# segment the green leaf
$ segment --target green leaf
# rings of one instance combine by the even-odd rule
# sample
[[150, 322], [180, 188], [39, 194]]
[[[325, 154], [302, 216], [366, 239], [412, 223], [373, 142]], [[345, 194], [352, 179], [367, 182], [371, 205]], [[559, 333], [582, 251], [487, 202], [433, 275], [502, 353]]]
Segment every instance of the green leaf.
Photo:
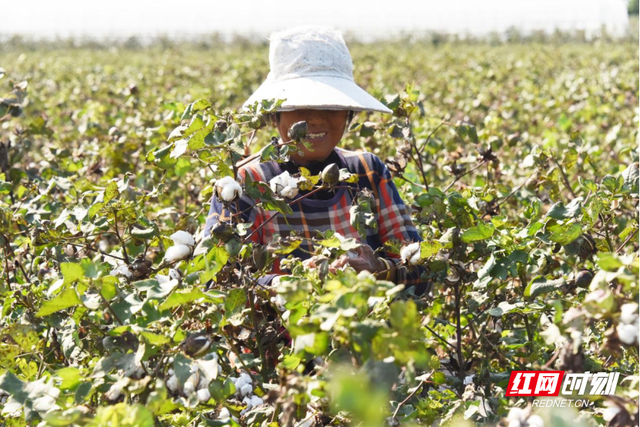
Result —
[[503, 315], [508, 313], [514, 309], [519, 305], [515, 304], [511, 304], [505, 301], [503, 301], [498, 304], [498, 306], [494, 307], [493, 308], [488, 310], [487, 313], [495, 317], [500, 317]]
[[298, 336], [295, 338], [294, 353], [299, 353], [303, 351], [313, 355], [321, 355], [325, 353], [329, 343], [329, 336], [327, 332], [320, 332], [318, 333], [312, 333]]
[[420, 256], [423, 260], [431, 257], [437, 254], [443, 247], [442, 243], [435, 241], [424, 241], [420, 243]]
[[225, 315], [227, 318], [232, 316], [237, 310], [245, 306], [247, 298], [244, 289], [240, 288], [237, 288], [230, 291], [225, 299]]
[[188, 357], [180, 353], [179, 353], [174, 357], [173, 368], [176, 376], [181, 387], [185, 384], [186, 380], [190, 377], [191, 373], [191, 368], [193, 361]]
[[603, 253], [599, 253], [597, 263], [599, 267], [606, 271], [615, 271], [624, 265], [620, 259], [616, 254], [609, 252], [605, 252]]
[[133, 287], [134, 286], [141, 291], [147, 291], [147, 299], [161, 299], [167, 296], [179, 283], [177, 280], [170, 280], [164, 283], [160, 283], [155, 279], [149, 279], [145, 280], [139, 281], [133, 283]]
[[83, 380], [83, 376], [78, 368], [72, 367], [66, 367], [56, 371], [55, 375], [60, 378], [61, 382], [58, 387], [63, 390], [71, 390], [78, 386]]
[[35, 316], [39, 317], [43, 317], [64, 309], [79, 305], [83, 302], [81, 300], [78, 296], [76, 290], [72, 288], [68, 288], [63, 292], [53, 299], [48, 301], [44, 302], [42, 306]]
[[146, 331], [140, 331], [140, 335], [151, 345], [160, 346], [167, 343], [171, 341], [171, 340], [168, 336], [162, 335], [157, 334]]
[[485, 240], [493, 235], [495, 228], [492, 223], [478, 223], [478, 225], [470, 228], [463, 232], [460, 237], [464, 242], [468, 243]]
[[562, 289], [563, 286], [566, 285], [566, 280], [563, 278], [551, 280], [547, 279], [543, 277], [538, 277], [531, 281], [525, 290], [524, 296], [534, 298], [539, 295], [545, 294], [553, 291]]
[[5, 372], [0, 378], [0, 390], [4, 390], [13, 396], [17, 400], [22, 403], [27, 399], [28, 393], [24, 391], [25, 383], [10, 372]]
[[92, 387], [92, 383], [90, 382], [84, 382], [78, 386], [75, 393], [74, 398], [75, 403], [78, 404], [83, 403], [91, 391]]
[[70, 284], [84, 277], [84, 270], [80, 264], [74, 263], [70, 263], [66, 262], [60, 264], [60, 269], [62, 274], [64, 278], [64, 284]]
[[154, 427], [155, 424], [153, 415], [149, 409], [140, 404], [128, 405], [124, 403], [119, 403], [112, 406], [104, 406], [98, 407], [95, 417], [87, 426], [94, 427], [103, 426], [134, 427]]
[[550, 240], [564, 246], [570, 243], [580, 236], [582, 232], [582, 226], [578, 223], [568, 223], [554, 228], [553, 229], [552, 233], [549, 237], [549, 241]]
[[118, 278], [111, 276], [107, 276], [99, 279], [100, 288], [100, 292], [102, 296], [103, 296], [105, 300], [110, 301], [117, 294], [117, 290]]
[[621, 175], [623, 179], [623, 190], [637, 195], [639, 191], [640, 174], [639, 173], [639, 163], [633, 163], [624, 170]]
[[107, 204], [108, 203], [120, 194], [119, 192], [117, 182], [113, 181], [108, 184], [104, 192], [103, 204]]
[[619, 192], [622, 188], [624, 184], [624, 178], [621, 176], [617, 178], [611, 175], [607, 175], [602, 179], [602, 184], [611, 194], [615, 194]]
[[195, 113], [204, 110], [212, 106], [211, 102], [205, 99], [199, 99], [189, 105], [191, 109], [191, 113]]
[[285, 368], [289, 370], [293, 370], [299, 366], [301, 362], [301, 358], [295, 355], [286, 355], [283, 360], [282, 364]]
[[88, 215], [90, 219], [93, 219], [96, 214], [104, 207], [104, 203], [100, 202], [96, 203], [95, 203], [89, 208], [88, 213]]
[[431, 378], [434, 382], [437, 385], [441, 385], [445, 383], [446, 381], [446, 377], [444, 373], [442, 372], [435, 372]]
[[225, 400], [234, 394], [236, 390], [234, 383], [229, 379], [225, 380], [224, 382], [220, 379], [215, 379], [210, 382], [209, 386], [209, 390], [211, 395], [216, 401], [220, 402]]
[[558, 220], [562, 220], [578, 216], [581, 212], [581, 205], [583, 198], [579, 197], [573, 200], [565, 207], [563, 203], [561, 202], [556, 203], [551, 207], [547, 213], [547, 217], [550, 217]]
[[159, 306], [160, 310], [165, 310], [173, 308], [178, 306], [184, 304], [195, 301], [201, 298], [205, 297], [205, 294], [197, 288], [190, 289], [180, 290], [173, 293]]

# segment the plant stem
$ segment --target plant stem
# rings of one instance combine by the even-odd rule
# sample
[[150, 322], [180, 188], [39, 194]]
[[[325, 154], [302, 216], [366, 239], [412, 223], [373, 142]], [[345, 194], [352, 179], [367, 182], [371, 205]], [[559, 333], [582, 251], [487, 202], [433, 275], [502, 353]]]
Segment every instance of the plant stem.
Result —
[[435, 336], [439, 339], [445, 344], [455, 350], [456, 348], [436, 332], [432, 329], [429, 326], [425, 325], [425, 328], [429, 331]]
[[444, 190], [444, 192], [448, 191], [458, 180], [472, 172], [476, 170], [485, 164], [487, 162], [483, 159], [479, 164], [475, 166], [471, 169], [456, 177]]
[[98, 292], [98, 293], [104, 302], [107, 308], [117, 321], [120, 325], [124, 325], [124, 324], [119, 318], [116, 313], [113, 309], [110, 304], [104, 297], [102, 294], [103, 293]]
[[622, 251], [622, 250], [637, 233], [638, 231], [638, 229], [636, 229], [633, 233], [629, 234], [625, 240], [618, 248], [615, 253], [618, 254]]
[[422, 161], [420, 152], [417, 147], [415, 139], [412, 131], [410, 122], [408, 116], [405, 120], [405, 123], [410, 132], [409, 144], [410, 144], [412, 150], [416, 152], [416, 157], [414, 160], [416, 163], [416, 165], [420, 170], [425, 188], [428, 189], [428, 180], [427, 180]]
[[614, 252], [614, 247], [611, 240], [608, 228], [608, 220], [606, 221], [605, 222], [603, 214], [599, 214], [600, 220], [602, 221], [604, 230], [605, 231], [606, 241], [608, 245], [609, 249], [610, 252]]
[[78, 244], [76, 243], [68, 243], [71, 245], [75, 247], [79, 247], [83, 249], [86, 249], [93, 252], [97, 252], [104, 256], [116, 259], [123, 261], [125, 261], [125, 259], [124, 258], [105, 253], [105, 252], [98, 250], [95, 249], [90, 246]]
[[554, 157], [553, 160], [555, 164], [556, 164], [561, 174], [563, 181], [563, 182], [572, 195], [573, 198], [576, 198], [577, 196], [570, 184], [562, 166]]
[[399, 178], [413, 185], [421, 188], [426, 190], [427, 188], [422, 184], [417, 183], [412, 181], [408, 179], [402, 175], [398, 175], [398, 179]]
[[124, 262], [128, 265], [130, 265], [130, 263], [128, 255], [126, 250], [126, 246], [124, 241], [120, 235], [118, 228], [117, 211], [115, 210], [112, 212], [114, 213], [115, 233], [117, 237], [121, 244], [123, 252], [124, 258]]
[[497, 202], [497, 206], [501, 205], [505, 202], [524, 186], [527, 182], [537, 171], [535, 171], [527, 177], [524, 181], [513, 190], [504, 198], [498, 203]]
[[433, 370], [429, 375], [418, 384], [413, 392], [406, 397], [403, 401], [399, 403], [394, 412], [392, 416], [393, 419], [397, 421], [397, 416], [399, 411], [401, 407], [405, 404], [420, 391], [422, 387], [424, 384], [429, 382], [428, 379], [429, 378], [433, 375]]
[[443, 121], [430, 133], [425, 141], [418, 151], [420, 153], [422, 152], [430, 140], [431, 138], [435, 133], [435, 132], [443, 126], [449, 123], [445, 122], [447, 121]]
[[456, 347], [458, 367], [458, 376], [460, 380], [464, 380], [465, 367], [465, 363], [462, 352], [462, 333], [461, 322], [460, 285], [459, 281], [455, 283], [455, 301], [456, 323]]

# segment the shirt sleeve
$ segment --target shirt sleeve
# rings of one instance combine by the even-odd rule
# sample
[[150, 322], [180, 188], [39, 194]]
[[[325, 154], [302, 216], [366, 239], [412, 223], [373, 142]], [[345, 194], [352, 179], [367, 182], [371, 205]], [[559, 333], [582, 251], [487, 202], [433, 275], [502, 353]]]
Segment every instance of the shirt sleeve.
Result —
[[[383, 244], [390, 240], [396, 240], [406, 243], [423, 241], [411, 219], [410, 214], [395, 185], [392, 177], [386, 165], [377, 156], [372, 155], [374, 179], [377, 188], [374, 191], [377, 200], [379, 236]], [[415, 285], [414, 294], [419, 295], [430, 292], [432, 282], [427, 277], [425, 266], [404, 266], [398, 254], [386, 254], [385, 258], [394, 263], [396, 267], [397, 276], [396, 281], [400, 284], [405, 284], [407, 289]]]

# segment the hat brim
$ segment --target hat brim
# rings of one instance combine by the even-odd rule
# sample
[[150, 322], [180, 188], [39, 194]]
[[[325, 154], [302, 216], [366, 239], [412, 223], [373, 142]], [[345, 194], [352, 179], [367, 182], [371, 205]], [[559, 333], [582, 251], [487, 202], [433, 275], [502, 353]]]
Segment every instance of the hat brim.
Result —
[[391, 110], [364, 90], [351, 80], [339, 77], [329, 76], [312, 76], [295, 78], [275, 82], [267, 79], [244, 104], [244, 108], [258, 101], [270, 99], [286, 99], [277, 111], [291, 111], [299, 109], [353, 110], [358, 111], [374, 111], [392, 114]]

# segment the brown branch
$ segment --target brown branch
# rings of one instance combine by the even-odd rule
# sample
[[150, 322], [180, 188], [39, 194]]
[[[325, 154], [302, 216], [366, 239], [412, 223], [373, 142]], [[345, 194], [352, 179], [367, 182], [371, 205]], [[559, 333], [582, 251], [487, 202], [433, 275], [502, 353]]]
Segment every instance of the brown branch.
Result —
[[444, 192], [448, 191], [455, 183], [463, 177], [476, 170], [485, 164], [486, 164], [486, 160], [482, 160], [480, 163], [471, 169], [456, 177], [444, 190]]
[[617, 254], [619, 254], [622, 250], [636, 234], [638, 231], [638, 229], [637, 228], [634, 232], [627, 236], [627, 237], [625, 240], [618, 248], [615, 252]]

